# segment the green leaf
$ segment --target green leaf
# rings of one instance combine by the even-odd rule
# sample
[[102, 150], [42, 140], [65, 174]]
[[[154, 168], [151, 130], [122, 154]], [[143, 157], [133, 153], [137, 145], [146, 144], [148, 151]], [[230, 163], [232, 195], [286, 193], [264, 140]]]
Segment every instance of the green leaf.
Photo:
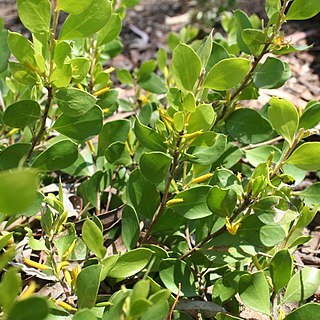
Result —
[[100, 277], [102, 266], [100, 265], [91, 265], [81, 270], [77, 278], [76, 285], [76, 294], [78, 298], [78, 309], [90, 308], [89, 309], [94, 307], [96, 302], [98, 292], [100, 284]]
[[97, 318], [93, 312], [88, 309], [83, 309], [77, 312], [76, 313], [72, 318], [74, 320], [97, 320]]
[[[91, 63], [90, 59], [78, 57], [80, 58], [74, 58], [69, 60], [70, 63], [72, 68], [72, 77], [74, 81], [74, 82], [79, 83], [83, 80], [84, 80], [88, 73], [90, 68]], [[109, 77], [109, 75], [105, 73], [102, 73], [107, 77]], [[98, 82], [98, 77], [97, 75], [96, 82], [97, 84]]]
[[210, 190], [210, 186], [198, 186], [181, 192], [176, 195], [173, 199], [183, 199], [183, 201], [175, 204], [170, 205], [170, 208], [175, 212], [181, 215], [187, 219], [193, 220], [203, 218], [212, 215], [212, 213], [209, 208], [207, 204], [207, 197]]
[[122, 28], [122, 22], [121, 18], [119, 14], [113, 13], [107, 23], [98, 33], [98, 38], [97, 36], [99, 46], [110, 42], [119, 36], [120, 33]]
[[80, 185], [77, 190], [78, 195], [86, 202], [89, 202], [97, 208], [98, 206], [98, 199], [97, 195], [100, 190], [100, 183], [103, 177], [103, 173], [100, 169], [91, 176], [89, 180], [85, 181], [81, 184]]
[[51, 16], [51, 4], [49, 0], [18, 0], [17, 5], [19, 17], [24, 26], [28, 29], [33, 33], [49, 32], [50, 28]]
[[55, 88], [62, 88], [66, 87], [70, 84], [72, 77], [72, 67], [70, 63], [67, 63], [61, 66], [62, 67], [56, 66], [50, 78], [50, 81]]
[[202, 66], [203, 66], [205, 69], [207, 65], [211, 55], [213, 43], [212, 31], [205, 39], [204, 38], [197, 49], [196, 47], [196, 51], [201, 61]]
[[118, 69], [116, 73], [118, 80], [123, 84], [127, 85], [134, 86], [134, 81], [132, 76], [129, 70], [125, 69]]
[[310, 106], [311, 107], [306, 108], [302, 115], [300, 119], [299, 128], [303, 128], [306, 130], [314, 128], [320, 121], [320, 103], [315, 103]]
[[73, 14], [79, 14], [85, 11], [86, 11], [93, 1], [94, 0], [82, 0], [80, 6], [78, 0], [59, 0], [58, 3], [58, 10], [62, 10], [68, 13]]
[[284, 99], [276, 98], [271, 98], [269, 102], [270, 106], [268, 109], [268, 114], [269, 120], [272, 126], [278, 134], [282, 136], [291, 146], [295, 138], [295, 135], [297, 131], [299, 122], [299, 115], [297, 110], [295, 106], [289, 101]]
[[18, 271], [20, 271], [16, 268], [10, 268], [10, 269], [6, 271], [3, 275], [0, 285], [0, 304], [4, 313], [9, 314], [21, 289], [21, 279], [19, 274], [18, 276]]
[[168, 56], [166, 50], [162, 48], [160, 48], [157, 53], [157, 61], [158, 67], [163, 73], [167, 64]]
[[65, 41], [57, 41], [57, 42], [54, 49], [54, 56], [53, 58], [55, 63], [60, 67], [62, 67], [68, 55], [70, 58], [72, 49], [71, 46]]
[[164, 80], [154, 73], [151, 73], [150, 75], [143, 77], [140, 79], [139, 79], [138, 83], [141, 87], [147, 91], [158, 94], [161, 94], [166, 93], [167, 89]]
[[141, 79], [149, 76], [155, 71], [156, 67], [156, 63], [155, 60], [151, 59], [144, 62], [142, 64], [138, 70], [137, 76], [139, 81]]
[[18, 167], [22, 159], [26, 158], [26, 156], [31, 147], [31, 144], [27, 143], [17, 143], [10, 146], [3, 150], [0, 154], [0, 170], [2, 171], [11, 169], [16, 168]]
[[161, 152], [148, 152], [143, 153], [140, 159], [140, 168], [141, 172], [146, 179], [152, 183], [158, 184], [162, 182], [165, 178], [169, 176], [169, 171], [172, 160], [172, 158], [165, 154]]
[[31, 66], [36, 69], [37, 64], [35, 58], [35, 54], [33, 44], [23, 36], [21, 34], [13, 32], [9, 32], [8, 39], [8, 44], [11, 51], [18, 61], [30, 69], [30, 65]]
[[210, 58], [209, 59], [206, 69], [207, 71], [209, 70], [216, 64], [222, 60], [230, 58], [230, 56], [226, 49], [220, 44], [218, 42], [214, 41], [213, 42], [212, 49]]
[[260, 55], [265, 45], [268, 40], [267, 36], [263, 31], [255, 29], [244, 29], [242, 33], [242, 37], [244, 42], [249, 49], [252, 54], [256, 56]]
[[195, 108], [195, 110], [191, 115], [188, 122], [187, 128], [187, 132], [190, 133], [200, 130], [205, 130], [203, 131], [209, 130], [212, 126], [216, 117], [216, 115], [211, 105], [209, 104], [203, 104], [199, 106]]
[[314, 320], [318, 320], [319, 317], [320, 307], [319, 303], [315, 303], [311, 302], [311, 303], [304, 304], [304, 305], [296, 309], [285, 317], [285, 320], [299, 320], [303, 319]]
[[0, 73], [1, 73], [6, 70], [8, 65], [8, 61], [10, 57], [10, 52], [8, 44], [8, 32], [7, 30], [3, 30], [1, 31], [0, 32], [0, 49], [1, 47], [0, 56]]
[[107, 277], [116, 278], [124, 278], [132, 276], [136, 274], [146, 267], [150, 260], [153, 254], [151, 250], [144, 248], [137, 248], [139, 249], [132, 250], [120, 256], [115, 265], [111, 269], [107, 275]]
[[246, 52], [244, 53], [251, 54], [250, 50], [245, 43], [242, 36], [243, 34], [243, 30], [246, 29], [251, 29], [253, 28], [250, 19], [246, 13], [240, 10], [235, 10], [234, 15], [236, 19], [237, 24], [236, 25], [236, 36], [237, 44], [241, 51]]
[[258, 88], [269, 89], [273, 89], [281, 87], [291, 76], [291, 72], [289, 64], [280, 60], [280, 59], [272, 57], [268, 57], [264, 63], [255, 71], [253, 79], [254, 83]]
[[155, 185], [146, 180], [139, 169], [135, 169], [131, 174], [128, 181], [127, 188], [128, 193], [130, 201], [140, 217], [152, 219], [152, 218], [156, 211], [160, 202], [160, 196]]
[[317, 290], [320, 284], [320, 270], [315, 268], [306, 267], [299, 271], [291, 278], [289, 282], [282, 303], [292, 302], [301, 302], [307, 299], [313, 295]]
[[71, 40], [79, 38], [84, 38], [92, 35], [98, 31], [103, 28], [108, 21], [111, 15], [111, 3], [107, 0], [94, 0], [90, 5], [87, 10], [79, 14], [72, 14], [68, 16], [62, 27], [59, 37], [60, 40]]
[[311, 18], [318, 14], [320, 11], [320, 2], [317, 0], [308, 0], [307, 2], [303, 0], [294, 0], [289, 9], [286, 15], [286, 20], [306, 20]]
[[[320, 205], [320, 200], [319, 196], [320, 192], [320, 182], [316, 183], [314, 183], [314, 184], [301, 191], [297, 191], [296, 194], [303, 199], [306, 204], [309, 205]], [[0, 160], [1, 158], [1, 153], [0, 155]]]
[[36, 170], [18, 169], [13, 171], [8, 171], [0, 173], [0, 212], [4, 214], [14, 215], [22, 212], [32, 205], [36, 198], [37, 193], [36, 192], [38, 183], [37, 178], [38, 174]]
[[213, 163], [219, 159], [223, 154], [226, 149], [227, 139], [226, 135], [221, 134], [217, 134], [211, 131], [206, 132], [196, 139], [191, 145], [191, 147], [196, 146], [191, 155], [196, 159], [191, 159], [192, 162], [197, 163], [201, 165], [209, 165]]
[[8, 317], [8, 320], [28, 320], [32, 319], [37, 320], [43, 320], [47, 318], [49, 312], [49, 308], [48, 307], [47, 302], [44, 298], [38, 297], [32, 297], [16, 302], [11, 311]]
[[38, 78], [37, 74], [29, 69], [24, 65], [20, 63], [13, 62], [9, 62], [9, 66], [12, 76], [19, 82], [23, 84], [32, 85], [36, 85], [38, 82]]
[[77, 160], [78, 156], [78, 146], [70, 140], [64, 140], [57, 142], [52, 145], [47, 149], [38, 155], [31, 166], [38, 169], [41, 171], [54, 171], [63, 169], [70, 166]]
[[152, 129], [140, 123], [141, 122], [137, 119], [136, 118], [134, 129], [135, 134], [140, 143], [145, 147], [153, 151], [160, 151], [165, 152], [167, 148], [165, 144], [164, 145], [165, 140], [159, 133]]
[[160, 264], [160, 270], [159, 274], [161, 280], [167, 288], [175, 294], [178, 294], [179, 290], [179, 284], [181, 284], [181, 296], [190, 297], [197, 295], [194, 276], [191, 270], [187, 264], [183, 261], [176, 259], [171, 258], [169, 259], [164, 259]]
[[57, 119], [52, 128], [64, 135], [73, 139], [78, 140], [86, 140], [100, 133], [103, 123], [103, 112], [99, 106], [95, 105], [95, 106], [85, 113], [77, 117], [71, 117], [63, 114]]
[[246, 59], [242, 58], [230, 58], [222, 60], [213, 66], [207, 75], [204, 81], [203, 87], [215, 90], [226, 90], [234, 87], [244, 80], [250, 69], [250, 61]]
[[253, 144], [265, 141], [271, 138], [273, 131], [271, 127], [269, 122], [264, 118], [256, 111], [252, 109], [238, 109], [230, 115], [226, 122], [226, 129], [229, 135], [240, 142], [247, 144]]
[[14, 128], [23, 128], [34, 123], [35, 122], [40, 119], [41, 115], [41, 111], [40, 106], [36, 101], [30, 100], [21, 100], [11, 105], [6, 108], [2, 118], [3, 122], [7, 125]]
[[104, 246], [104, 242], [103, 235], [99, 227], [92, 221], [88, 219], [87, 218], [83, 225], [82, 230], [82, 238], [85, 243], [88, 247], [98, 258], [103, 259], [106, 254], [106, 249]]
[[181, 90], [192, 91], [197, 80], [200, 75], [201, 71], [201, 62], [199, 57], [193, 49], [189, 46], [185, 44], [181, 43], [174, 49], [172, 60], [172, 68], [173, 76], [177, 85]]
[[132, 164], [132, 160], [131, 158], [130, 151], [127, 144], [122, 142], [115, 142], [108, 146], [105, 152], [105, 157], [108, 162], [117, 165], [123, 165], [128, 166]]
[[140, 3], [141, 0], [122, 0], [122, 4], [126, 6], [127, 8], [131, 8]]
[[84, 91], [78, 89], [72, 88], [67, 89], [62, 89], [58, 91], [55, 95], [59, 107], [63, 112], [66, 115], [70, 117], [77, 117], [86, 113], [96, 104], [97, 99], [90, 94]]
[[239, 293], [242, 300], [245, 305], [250, 308], [256, 311], [261, 312], [268, 315], [271, 315], [270, 310], [271, 307], [270, 302], [270, 297], [269, 286], [265, 276], [262, 272], [258, 272], [253, 274], [248, 274], [241, 276], [239, 283]]
[[208, 194], [207, 201], [208, 206], [209, 208], [213, 213], [214, 214], [222, 217], [226, 217], [226, 216], [230, 217], [232, 213], [235, 208], [237, 201], [237, 193], [232, 189], [222, 188], [217, 186], [213, 186]]
[[270, 262], [269, 267], [270, 273], [274, 287], [275, 291], [278, 292], [285, 286], [287, 285], [291, 277], [293, 269], [293, 259], [291, 254], [290, 253], [287, 249], [283, 249], [283, 250], [277, 252], [274, 256]]
[[275, 14], [279, 14], [280, 13], [281, 5], [281, 0], [266, 0], [265, 5], [265, 10], [269, 19], [273, 17]]
[[121, 233], [122, 239], [127, 249], [130, 250], [134, 249], [137, 245], [139, 239], [140, 233], [139, 219], [135, 210], [131, 205], [127, 205], [123, 208], [122, 212], [121, 231]]
[[320, 168], [320, 143], [318, 142], [306, 142], [301, 145], [295, 150], [294, 151], [287, 161], [287, 163], [290, 163], [303, 170], [310, 171], [315, 170], [319, 170]]
[[127, 140], [131, 125], [129, 120], [124, 119], [120, 119], [122, 120], [119, 120], [108, 122], [104, 125], [99, 135], [98, 146], [98, 153], [97, 151], [98, 156], [104, 155], [106, 150], [108, 146], [115, 142], [124, 142]]
[[255, 148], [248, 150], [246, 150], [246, 157], [249, 162], [255, 167], [256, 167], [261, 163], [262, 163], [266, 162], [273, 152], [275, 154], [274, 155], [272, 159], [273, 162], [277, 162], [280, 159], [281, 155], [281, 151], [277, 148], [273, 146], [262, 146], [260, 147]]

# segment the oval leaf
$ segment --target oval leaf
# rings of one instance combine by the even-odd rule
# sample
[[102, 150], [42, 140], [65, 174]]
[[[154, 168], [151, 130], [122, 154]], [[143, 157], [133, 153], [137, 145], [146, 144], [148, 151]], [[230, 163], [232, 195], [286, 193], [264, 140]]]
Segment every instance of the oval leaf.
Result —
[[78, 309], [89, 308], [93, 308], [95, 305], [99, 287], [100, 285], [100, 277], [102, 266], [100, 265], [91, 265], [81, 270], [77, 278], [76, 285], [76, 294], [78, 298]]
[[226, 128], [229, 135], [240, 142], [247, 144], [252, 144], [261, 142], [270, 139], [273, 133], [270, 123], [264, 118], [256, 111], [251, 109], [238, 109], [230, 115], [226, 122]]
[[302, 301], [308, 298], [314, 294], [317, 290], [320, 284], [320, 270], [315, 268], [306, 267], [295, 274], [291, 279], [289, 283], [285, 294], [282, 302], [297, 302]]
[[84, 91], [78, 89], [72, 88], [67, 89], [62, 89], [58, 91], [55, 95], [59, 107], [66, 116], [72, 117], [76, 117], [84, 114], [88, 112], [95, 104], [97, 100], [95, 97]]
[[78, 156], [78, 148], [76, 144], [69, 140], [62, 140], [52, 145], [47, 149], [40, 154], [35, 160], [32, 165], [32, 167], [36, 168], [42, 171], [51, 171], [60, 170], [66, 168], [70, 166], [77, 160]]
[[287, 285], [291, 277], [293, 269], [293, 260], [292, 256], [288, 250], [284, 249], [276, 253], [272, 259], [269, 266], [270, 273], [274, 287], [275, 291], [277, 292]]
[[67, 18], [62, 27], [60, 34], [59, 39], [64, 40], [70, 40], [87, 37], [95, 33], [104, 27], [111, 15], [111, 3], [107, 0], [94, 0], [88, 8], [88, 9], [83, 12], [79, 14], [72, 14]]
[[306, 142], [297, 148], [292, 154], [287, 161], [287, 163], [290, 163], [303, 170], [310, 171], [315, 170], [319, 170], [320, 168], [320, 143], [318, 142]]
[[103, 123], [103, 113], [100, 107], [96, 105], [88, 111], [88, 112], [77, 117], [71, 117], [63, 114], [57, 119], [52, 128], [64, 135], [73, 139], [78, 140], [86, 140], [100, 133]]
[[80, 6], [78, 0], [59, 0], [58, 3], [58, 9], [66, 12], [72, 14], [79, 14], [83, 12], [88, 9], [93, 0], [82, 0]]
[[320, 311], [320, 304], [318, 303], [308, 303], [298, 308], [289, 314], [285, 317], [285, 320], [299, 320], [303, 319], [314, 320], [318, 320]]
[[241, 298], [245, 305], [254, 310], [265, 314], [270, 315], [270, 297], [269, 286], [265, 276], [261, 271], [256, 273], [243, 275], [240, 279], [239, 284], [239, 293]]
[[285, 99], [275, 98], [271, 98], [269, 102], [270, 106], [268, 109], [268, 116], [272, 126], [277, 132], [280, 135], [292, 145], [296, 133], [298, 128], [299, 122], [299, 116], [296, 107], [289, 101]]
[[215, 90], [226, 90], [234, 87], [244, 80], [250, 69], [250, 61], [246, 59], [242, 58], [228, 58], [230, 59], [225, 59], [219, 62], [212, 67], [207, 76], [204, 82], [203, 87], [208, 88]]
[[144, 248], [140, 248], [128, 252], [119, 257], [114, 267], [108, 272], [107, 277], [116, 278], [124, 278], [132, 276], [139, 272], [146, 267], [153, 254], [151, 250]]
[[98, 226], [92, 221], [88, 219], [87, 218], [83, 225], [82, 230], [82, 236], [83, 240], [88, 247], [98, 258], [102, 259], [105, 255], [107, 250], [104, 246], [104, 241], [102, 232]]
[[6, 108], [2, 119], [5, 124], [11, 127], [16, 128], [23, 128], [34, 123], [35, 122], [40, 119], [41, 115], [41, 111], [40, 106], [36, 101], [30, 100], [22, 100], [11, 105]]
[[172, 158], [165, 154], [161, 152], [152, 152], [148, 153], [145, 153], [141, 156], [140, 161], [140, 169], [145, 178], [152, 183], [159, 184], [169, 175], [169, 171], [172, 160]]
[[290, 7], [287, 14], [286, 15], [286, 20], [305, 20], [313, 17], [319, 13], [320, 11], [320, 2], [317, 0], [307, 0], [309, 1], [301, 0], [295, 0]]
[[212, 215], [212, 213], [208, 207], [207, 202], [207, 197], [211, 186], [198, 186], [181, 192], [176, 195], [173, 199], [183, 199], [183, 201], [175, 204], [169, 205], [172, 210], [188, 219], [198, 219]]
[[17, 5], [19, 17], [24, 26], [28, 29], [33, 33], [49, 32], [50, 28], [51, 16], [51, 4], [49, 0], [18, 0]]
[[185, 44], [181, 43], [175, 48], [173, 53], [172, 62], [172, 70], [174, 78], [178, 87], [182, 90], [193, 91], [194, 86], [201, 72], [201, 62], [199, 57], [193, 49], [189, 46]]
[[128, 205], [127, 205], [123, 208], [122, 212], [121, 231], [122, 239], [127, 249], [130, 250], [136, 247], [137, 243], [139, 239], [140, 231], [139, 220], [136, 212], [132, 206]]
[[195, 280], [192, 272], [188, 265], [183, 261], [176, 259], [164, 259], [160, 264], [160, 272], [159, 274], [162, 281], [167, 288], [174, 293], [178, 295], [179, 289], [179, 283], [181, 286], [181, 296], [191, 297], [197, 295], [195, 284]]

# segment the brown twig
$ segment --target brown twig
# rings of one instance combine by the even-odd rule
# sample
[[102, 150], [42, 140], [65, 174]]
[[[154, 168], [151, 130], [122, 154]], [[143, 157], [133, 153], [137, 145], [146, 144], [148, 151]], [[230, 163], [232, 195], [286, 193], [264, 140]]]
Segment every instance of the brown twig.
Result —
[[181, 292], [181, 283], [179, 283], [178, 288], [178, 292], [174, 302], [171, 308], [168, 316], [168, 320], [172, 320], [173, 314], [174, 311], [177, 304], [178, 303]]

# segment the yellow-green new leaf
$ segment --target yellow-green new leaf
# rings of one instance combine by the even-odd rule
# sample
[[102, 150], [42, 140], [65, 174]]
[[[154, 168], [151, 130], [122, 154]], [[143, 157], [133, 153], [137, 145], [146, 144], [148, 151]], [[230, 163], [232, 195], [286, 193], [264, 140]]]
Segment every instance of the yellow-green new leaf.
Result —
[[292, 145], [295, 137], [295, 134], [298, 128], [299, 122], [299, 116], [297, 110], [293, 104], [289, 101], [285, 99], [275, 98], [271, 98], [269, 102], [270, 106], [268, 109], [268, 115], [272, 126], [275, 130], [281, 136]]
[[36, 192], [38, 183], [37, 179], [38, 173], [34, 170], [19, 169], [12, 171], [6, 171], [0, 174], [0, 212], [4, 214], [15, 215], [13, 214], [23, 213], [24, 210], [28, 209], [36, 198]]
[[215, 90], [226, 90], [234, 87], [244, 80], [250, 69], [250, 61], [246, 59], [242, 58], [230, 58], [222, 60], [213, 66], [209, 72], [204, 82], [203, 87]]
[[49, 0], [18, 0], [17, 5], [19, 17], [24, 26], [28, 29], [33, 33], [49, 32], [50, 28], [51, 14], [51, 4]]
[[180, 43], [175, 49], [173, 53], [172, 64], [172, 70], [174, 78], [178, 87], [182, 90], [193, 91], [194, 86], [201, 72], [201, 62], [199, 57], [195, 51], [190, 47], [186, 44]]
[[307, 142], [298, 147], [289, 158], [286, 162], [292, 164], [301, 169], [307, 171], [320, 170], [320, 142]]

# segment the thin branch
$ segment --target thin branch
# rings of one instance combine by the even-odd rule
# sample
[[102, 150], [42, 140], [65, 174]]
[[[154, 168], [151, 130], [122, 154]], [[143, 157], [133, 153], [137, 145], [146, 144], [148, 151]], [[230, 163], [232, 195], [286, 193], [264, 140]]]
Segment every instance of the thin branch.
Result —
[[244, 151], [252, 149], [263, 146], [272, 145], [275, 143], [282, 141], [284, 138], [280, 136], [279, 136], [275, 138], [270, 140], [255, 144], [251, 144], [245, 147], [241, 148], [242, 151]]
[[153, 219], [150, 225], [147, 230], [145, 235], [142, 239], [140, 243], [143, 244], [149, 237], [152, 231], [152, 230], [159, 220], [163, 213], [168, 199], [171, 183], [175, 174], [175, 171], [177, 167], [180, 154], [179, 148], [181, 143], [182, 137], [180, 136], [177, 141], [176, 144], [176, 149], [174, 153], [173, 160], [170, 172], [165, 188], [161, 203], [158, 210]]
[[41, 139], [42, 136], [46, 129], [46, 122], [53, 98], [53, 88], [50, 86], [47, 87], [48, 92], [48, 96], [45, 107], [41, 122], [40, 128], [37, 134], [33, 138], [31, 147], [27, 155], [26, 161], [29, 162], [33, 151], [34, 149]]

